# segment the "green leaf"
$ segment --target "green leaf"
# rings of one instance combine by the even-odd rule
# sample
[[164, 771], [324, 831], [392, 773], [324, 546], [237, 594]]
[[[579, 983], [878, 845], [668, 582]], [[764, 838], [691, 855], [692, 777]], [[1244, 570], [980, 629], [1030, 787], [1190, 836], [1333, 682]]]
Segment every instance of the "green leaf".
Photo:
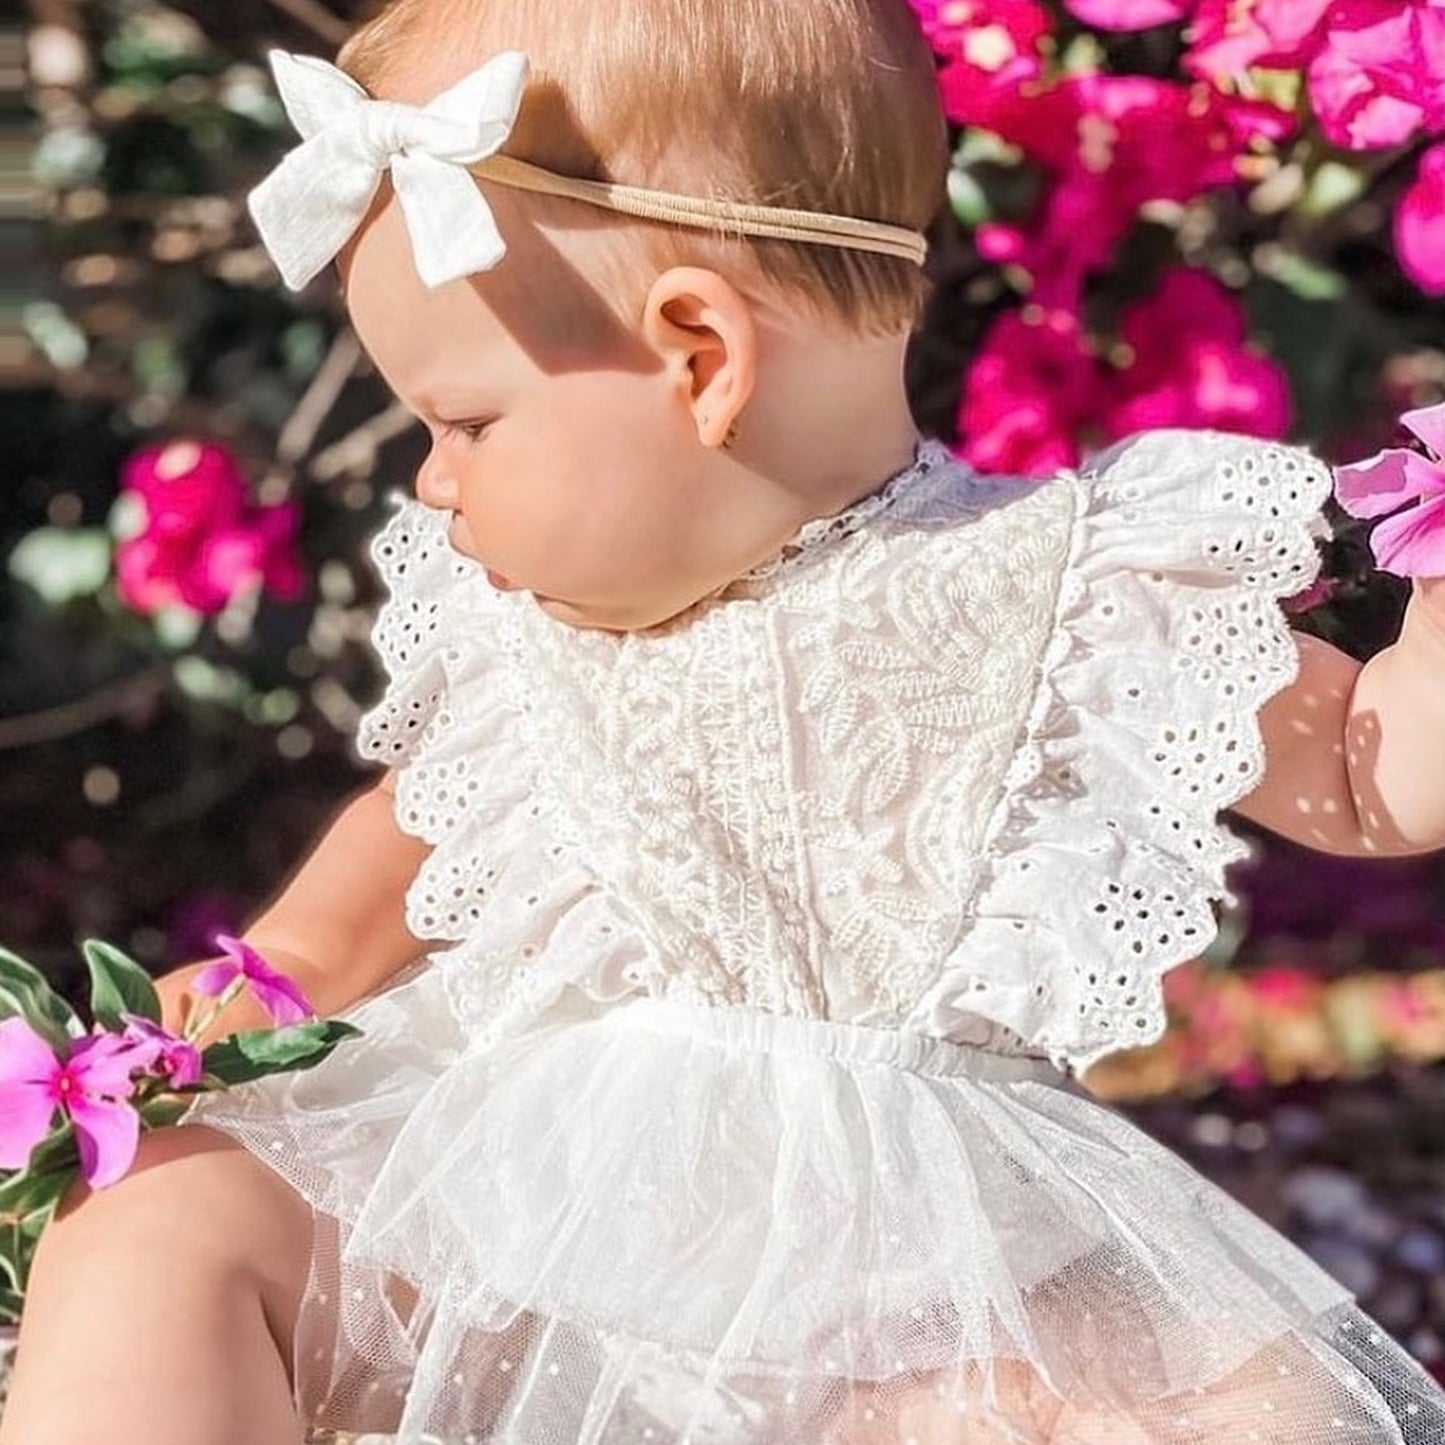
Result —
[[0, 1186], [0, 1213], [26, 1218], [34, 1214], [53, 1208], [78, 1176], [78, 1168], [46, 1172], [37, 1172], [27, 1169]]
[[68, 1120], [55, 1130], [32, 1151], [28, 1166], [34, 1172], [47, 1172], [76, 1168], [79, 1164], [79, 1151], [73, 1127]]
[[[194, 1097], [178, 1098], [168, 1096], [147, 1102], [140, 1111], [147, 1128], [159, 1128], [173, 1125], [188, 1112]], [[204, 1092], [197, 1089], [196, 1093]]]
[[75, 598], [94, 595], [106, 581], [111, 571], [111, 539], [103, 528], [41, 527], [30, 531], [12, 551], [8, 563], [9, 574], [27, 585], [51, 606], [63, 605]]
[[1354, 203], [1366, 192], [1368, 181], [1361, 168], [1333, 160], [1321, 162], [1312, 176], [1300, 205], [1301, 213], [1313, 219], [1323, 217]]
[[63, 1056], [68, 1055], [72, 1039], [84, 1035], [85, 1029], [75, 1012], [52, 988], [40, 972], [24, 960], [4, 948], [0, 948], [0, 1015], [19, 1015]]
[[1270, 242], [1256, 247], [1252, 256], [1257, 273], [1270, 277], [1304, 301], [1337, 301], [1349, 291], [1349, 283], [1341, 273], [1282, 245]]
[[88, 939], [83, 942], [82, 948], [88, 964], [92, 981], [91, 1008], [93, 1017], [110, 1029], [117, 1030], [124, 1028], [123, 1012], [138, 1015], [158, 1024], [163, 1019], [159, 997], [147, 970], [120, 950], [102, 940]]
[[[20, 1241], [18, 1226], [13, 1224], [0, 1225], [0, 1299], [5, 1294], [19, 1295], [22, 1284], [18, 1245]], [[8, 1237], [12, 1235], [16, 1236], [12, 1245]]]
[[237, 1084], [275, 1073], [308, 1069], [322, 1062], [342, 1039], [359, 1036], [364, 1032], [351, 1025], [337, 1020], [312, 1020], [286, 1027], [241, 1031], [207, 1048], [202, 1055], [204, 1070], [226, 1084]]
[[965, 170], [954, 168], [947, 175], [947, 191], [952, 211], [963, 226], [972, 229], [992, 219], [992, 212], [987, 195], [972, 175]]

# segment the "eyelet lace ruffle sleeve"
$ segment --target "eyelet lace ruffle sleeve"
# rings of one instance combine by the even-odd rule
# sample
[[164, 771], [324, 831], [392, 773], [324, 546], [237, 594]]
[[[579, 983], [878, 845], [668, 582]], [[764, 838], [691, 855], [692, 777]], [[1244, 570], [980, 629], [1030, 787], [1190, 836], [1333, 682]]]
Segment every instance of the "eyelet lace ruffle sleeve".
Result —
[[986, 872], [961, 939], [914, 1019], [944, 1034], [965, 1011], [981, 1011], [1019, 1031], [1060, 1065], [1081, 1071], [1108, 1053], [1153, 1043], [1165, 1030], [1161, 975], [1204, 951], [1217, 932], [1215, 900], [1231, 900], [1225, 869], [1251, 850], [1218, 816], [1262, 778], [1265, 759], [1258, 712], [1298, 674], [1299, 658], [1281, 602], [1314, 582], [1330, 527], [1321, 510], [1332, 486], [1329, 468], [1303, 449], [1216, 432], [1160, 429], [1121, 442], [1055, 483], [1076, 489], [1070, 548], [1024, 739], [1010, 765], [988, 833]]
[[419, 939], [432, 940], [451, 1006], [475, 1041], [499, 1035], [537, 1011], [575, 982], [603, 1001], [636, 989], [644, 961], [576, 839], [550, 809], [536, 751], [527, 738], [531, 700], [527, 675], [511, 663], [508, 639], [519, 594], [499, 592], [487, 580], [484, 568], [449, 544], [446, 515], [397, 491], [394, 512], [370, 544], [370, 555], [386, 590], [373, 624], [372, 640], [388, 675], [383, 694], [357, 724], [356, 753], [395, 769], [394, 816], [401, 829], [431, 845], [404, 900], [407, 927]]

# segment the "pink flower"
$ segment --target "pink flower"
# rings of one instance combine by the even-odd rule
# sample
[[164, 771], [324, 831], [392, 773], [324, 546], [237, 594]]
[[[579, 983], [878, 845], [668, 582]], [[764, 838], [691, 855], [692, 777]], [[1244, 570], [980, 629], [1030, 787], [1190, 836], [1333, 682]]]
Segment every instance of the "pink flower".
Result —
[[1043, 48], [1052, 38], [1052, 22], [1047, 10], [1035, 0], [913, 0], [913, 7], [926, 37], [944, 63], [938, 78], [945, 112], [958, 124], [976, 124], [985, 122], [994, 95], [1037, 78], [1041, 74]]
[[989, 329], [966, 377], [958, 415], [959, 453], [982, 472], [1018, 475], [1048, 475], [1079, 461], [1081, 436], [1095, 414], [1100, 381], [1100, 368], [1074, 313], [1031, 306], [1003, 314]]
[[199, 1082], [204, 1073], [200, 1052], [193, 1044], [141, 1016], [127, 1014], [123, 1037], [133, 1040], [139, 1057], [150, 1072], [167, 1079], [177, 1088]]
[[1114, 440], [1144, 429], [1171, 426], [1210, 428], [1272, 438], [1282, 437], [1289, 429], [1292, 412], [1289, 377], [1281, 365], [1248, 349], [1248, 321], [1240, 299], [1217, 280], [1196, 268], [1176, 267], [1167, 272], [1155, 292], [1130, 306], [1121, 319], [1120, 334], [1132, 358], [1111, 381], [1101, 419], [1105, 435]]
[[1207, 79], [1236, 78], [1253, 66], [1284, 68], [1306, 64], [1321, 44], [1325, 19], [1336, 0], [1202, 0], [1187, 33], [1191, 44], [1183, 65], [1193, 75]]
[[1033, 279], [1033, 299], [1045, 306], [1079, 311], [1088, 274], [1108, 267], [1119, 244], [1148, 202], [1186, 202], [1213, 186], [1238, 183], [1240, 157], [1289, 135], [1296, 123], [1293, 115], [1274, 106], [1223, 95], [1209, 85], [1184, 86], [1147, 77], [1092, 74], [1069, 76], [1037, 95], [1012, 94], [996, 101], [988, 126], [1053, 173], [1053, 182], [1035, 216], [1023, 227], [992, 225], [977, 229], [978, 248], [988, 259], [1020, 265]]
[[291, 602], [305, 594], [305, 574], [294, 546], [300, 513], [295, 503], [247, 509], [242, 474], [228, 452], [212, 444], [181, 441], [138, 451], [123, 468], [122, 488], [141, 499], [146, 519], [144, 529], [118, 543], [115, 555], [116, 587], [121, 600], [135, 611], [148, 616], [166, 607], [185, 606], [205, 614], [217, 613], [241, 590], [255, 586]]
[[1310, 95], [1325, 135], [1333, 144], [1352, 149], [1369, 149], [1403, 144], [1422, 130], [1432, 132], [1445, 128], [1445, 10], [1432, 0], [1338, 0], [1330, 9], [1323, 43], [1309, 67]]
[[82, 1172], [88, 1184], [97, 1188], [111, 1184], [125, 1173], [133, 1160], [139, 1135], [139, 1114], [125, 1101], [135, 1090], [129, 1072], [143, 1062], [133, 1041], [121, 1035], [101, 1033], [74, 1040], [63, 1062], [23, 1018], [10, 1018], [0, 1024], [0, 1168], [24, 1169], [34, 1148], [49, 1135], [57, 1108], [74, 1124]]
[[1180, 21], [1187, 17], [1196, 0], [1064, 0], [1065, 8], [1077, 18], [1100, 29], [1115, 31], [1138, 30]]
[[184, 575], [190, 553], [182, 542], [167, 541], [163, 536], [142, 532], [118, 543], [114, 558], [117, 593], [126, 606], [143, 615], [151, 615], [166, 607], [177, 605], [181, 600], [180, 578]]
[[1403, 272], [1422, 290], [1431, 295], [1445, 295], [1445, 142], [1428, 149], [1421, 158], [1416, 179], [1397, 207], [1394, 220], [1394, 239], [1396, 254]]
[[142, 448], [130, 456], [122, 469], [121, 486], [143, 500], [147, 517], [146, 531], [161, 541], [179, 538], [190, 539], [235, 523], [241, 516], [246, 490], [242, 474], [230, 452], [219, 445], [184, 439]]
[[1250, 990], [1263, 1006], [1289, 1010], [1313, 1010], [1316, 1005], [1320, 989], [1318, 981], [1303, 971], [1286, 965], [1274, 965], [1260, 970], [1249, 979]]
[[217, 962], [199, 970], [191, 982], [197, 993], [219, 998], [236, 978], [244, 978], [259, 1001], [277, 1024], [296, 1023], [315, 1016], [314, 1010], [302, 991], [289, 977], [274, 970], [259, 953], [241, 940], [219, 933], [214, 942], [230, 957], [230, 961]]
[[220, 529], [203, 538], [180, 581], [180, 594], [187, 604], [204, 613], [219, 611], [233, 595], [245, 588], [258, 585], [286, 600], [296, 600], [304, 591], [304, 577], [291, 549], [299, 521], [299, 509], [289, 502], [254, 511], [241, 525]]
[[1445, 459], [1445, 403], [1432, 407], [1405, 412], [1400, 421], [1427, 447], [1427, 453], [1397, 448], [1387, 449], [1367, 460], [1335, 469], [1335, 498], [1346, 512], [1360, 518], [1372, 518], [1399, 511], [1374, 528], [1369, 542], [1378, 567], [1404, 577], [1445, 577]]

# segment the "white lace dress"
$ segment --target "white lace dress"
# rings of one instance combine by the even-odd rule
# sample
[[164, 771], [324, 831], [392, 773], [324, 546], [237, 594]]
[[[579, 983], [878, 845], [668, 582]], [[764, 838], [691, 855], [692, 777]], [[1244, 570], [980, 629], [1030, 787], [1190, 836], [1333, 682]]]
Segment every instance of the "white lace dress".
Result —
[[1315, 579], [1329, 473], [1305, 451], [1215, 433], [1154, 431], [1050, 481], [982, 477], [927, 440], [912, 466], [664, 627], [627, 635], [568, 627], [448, 547], [445, 517], [403, 498], [372, 549], [389, 588], [374, 634], [391, 682], [360, 728], [360, 754], [396, 767], [399, 824], [434, 846], [406, 901], [411, 930], [438, 945], [417, 966], [346, 1015], [365, 1032], [317, 1068], [201, 1099], [187, 1119], [229, 1131], [293, 1182], [315, 1208], [315, 1250], [294, 1358], [296, 1400], [306, 1422], [456, 1445], [928, 1445], [1005, 1442], [1445, 1442], [1445, 1394], [1309, 1257], [1076, 1082], [1085, 1065], [1162, 1033], [1161, 975], [1211, 942], [1227, 866], [1248, 850], [1220, 817], [1262, 774], [1258, 708], [1294, 677], [1298, 661], [1280, 602]]

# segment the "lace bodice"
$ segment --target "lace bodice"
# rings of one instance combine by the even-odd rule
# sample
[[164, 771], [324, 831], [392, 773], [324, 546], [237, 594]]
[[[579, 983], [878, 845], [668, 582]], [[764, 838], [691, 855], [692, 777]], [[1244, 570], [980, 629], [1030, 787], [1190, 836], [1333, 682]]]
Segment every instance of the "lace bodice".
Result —
[[1298, 662], [1280, 602], [1315, 579], [1329, 472], [1304, 450], [1216, 433], [1155, 431], [1121, 443], [1082, 469], [1046, 480], [982, 476], [925, 440], [914, 465], [835, 517], [810, 521], [779, 554], [658, 629], [624, 634], [574, 628], [547, 615], [528, 592], [500, 592], [446, 541], [446, 517], [403, 497], [372, 548], [389, 590], [374, 631], [390, 684], [360, 725], [360, 755], [396, 766], [399, 824], [435, 846], [408, 895], [408, 926], [432, 941], [457, 1009], [477, 1031], [497, 1030], [571, 989], [603, 1004], [631, 991], [912, 1029], [1000, 1049], [1039, 1052], [1074, 1070], [1163, 1032], [1160, 975], [1209, 944], [1227, 867], [1247, 850], [1218, 813], [1253, 788], [1263, 768], [1257, 709], [1294, 677]]

